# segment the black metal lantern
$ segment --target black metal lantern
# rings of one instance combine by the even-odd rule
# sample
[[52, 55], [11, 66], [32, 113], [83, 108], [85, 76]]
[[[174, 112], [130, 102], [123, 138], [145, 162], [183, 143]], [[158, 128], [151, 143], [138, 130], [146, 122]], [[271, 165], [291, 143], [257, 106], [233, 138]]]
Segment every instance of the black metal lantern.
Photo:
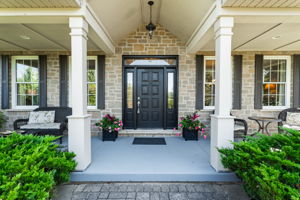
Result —
[[156, 28], [156, 25], [152, 23], [152, 5], [155, 3], [152, 1], [148, 1], [148, 5], [150, 6], [150, 23], [146, 26], [146, 30], [147, 29], [149, 33], [147, 34], [149, 34], [149, 38], [152, 39], [153, 33]]

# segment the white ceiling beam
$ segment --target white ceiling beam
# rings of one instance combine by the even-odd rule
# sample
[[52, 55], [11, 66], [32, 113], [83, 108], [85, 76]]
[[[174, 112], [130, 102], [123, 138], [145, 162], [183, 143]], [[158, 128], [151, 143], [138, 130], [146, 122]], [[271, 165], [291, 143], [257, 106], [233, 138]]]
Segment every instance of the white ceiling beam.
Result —
[[101, 21], [96, 15], [92, 9], [87, 3], [86, 5], [86, 9], [84, 13], [84, 16], [86, 20], [94, 31], [95, 32], [90, 32], [89, 37], [99, 48], [109, 55], [115, 53], [115, 47], [113, 41], [108, 32], [104, 26]]
[[218, 17], [218, 9], [216, 4], [212, 4], [214, 5], [209, 9], [207, 13], [194, 32], [186, 44], [188, 53], [195, 53], [201, 49], [203, 47], [204, 47], [207, 42], [206, 38], [208, 37], [209, 30], [214, 24]]

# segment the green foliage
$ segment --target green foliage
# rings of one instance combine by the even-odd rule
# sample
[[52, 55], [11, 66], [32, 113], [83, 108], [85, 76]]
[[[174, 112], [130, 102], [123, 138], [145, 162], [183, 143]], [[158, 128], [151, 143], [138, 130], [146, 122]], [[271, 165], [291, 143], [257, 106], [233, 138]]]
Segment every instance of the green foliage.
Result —
[[7, 122], [7, 118], [2, 111], [1, 113], [0, 111], [0, 128], [3, 128], [5, 123]]
[[201, 120], [197, 119], [200, 117], [197, 113], [198, 112], [194, 112], [194, 113], [186, 115], [186, 116], [180, 118], [181, 121], [180, 121], [178, 125], [180, 129], [181, 128], [185, 128], [191, 130], [203, 130], [204, 127], [205, 129], [205, 125], [199, 121]]
[[58, 145], [53, 143], [53, 141], [58, 138], [51, 136], [45, 136], [21, 135], [15, 133], [5, 138], [0, 138], [0, 199], [11, 200], [50, 199], [50, 193], [55, 185], [64, 182], [69, 181], [71, 171], [75, 170], [76, 164], [73, 159], [76, 155], [73, 153], [58, 151]]
[[218, 149], [222, 156], [222, 162], [225, 167], [230, 169], [236, 173], [245, 183], [244, 188], [250, 196], [255, 199], [266, 200], [296, 200], [300, 200], [300, 132], [289, 129], [284, 129], [286, 133], [282, 134], [275, 134], [272, 136], [260, 135], [256, 138], [247, 137], [247, 140], [238, 143], [234, 143], [234, 149]]

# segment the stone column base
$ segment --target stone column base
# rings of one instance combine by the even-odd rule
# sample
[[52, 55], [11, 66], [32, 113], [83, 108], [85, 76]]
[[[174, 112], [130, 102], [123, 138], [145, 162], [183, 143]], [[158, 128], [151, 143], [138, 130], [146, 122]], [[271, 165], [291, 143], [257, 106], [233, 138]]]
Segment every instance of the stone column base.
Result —
[[223, 116], [211, 115], [211, 143], [210, 158], [210, 162], [213, 168], [217, 171], [228, 171], [223, 166], [221, 162], [220, 154], [217, 149], [218, 148], [232, 148], [232, 144], [231, 143], [234, 139], [234, 117], [230, 116]]
[[76, 116], [72, 116], [74, 115], [68, 117], [68, 148], [70, 152], [74, 152], [76, 155], [75, 159], [78, 164], [77, 165], [76, 170], [81, 171], [85, 170], [90, 164], [91, 162], [91, 132], [90, 128], [91, 124], [90, 115]]

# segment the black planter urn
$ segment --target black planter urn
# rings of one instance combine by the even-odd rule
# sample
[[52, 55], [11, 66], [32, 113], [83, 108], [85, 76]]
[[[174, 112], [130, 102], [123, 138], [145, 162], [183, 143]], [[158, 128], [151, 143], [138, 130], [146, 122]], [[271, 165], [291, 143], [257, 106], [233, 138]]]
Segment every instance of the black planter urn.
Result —
[[111, 131], [111, 132], [108, 130], [104, 129], [102, 132], [102, 141], [115, 141], [118, 137], [118, 131]]
[[189, 140], [198, 140], [198, 130], [191, 130], [184, 128], [183, 129], [182, 135], [183, 137], [186, 141]]

